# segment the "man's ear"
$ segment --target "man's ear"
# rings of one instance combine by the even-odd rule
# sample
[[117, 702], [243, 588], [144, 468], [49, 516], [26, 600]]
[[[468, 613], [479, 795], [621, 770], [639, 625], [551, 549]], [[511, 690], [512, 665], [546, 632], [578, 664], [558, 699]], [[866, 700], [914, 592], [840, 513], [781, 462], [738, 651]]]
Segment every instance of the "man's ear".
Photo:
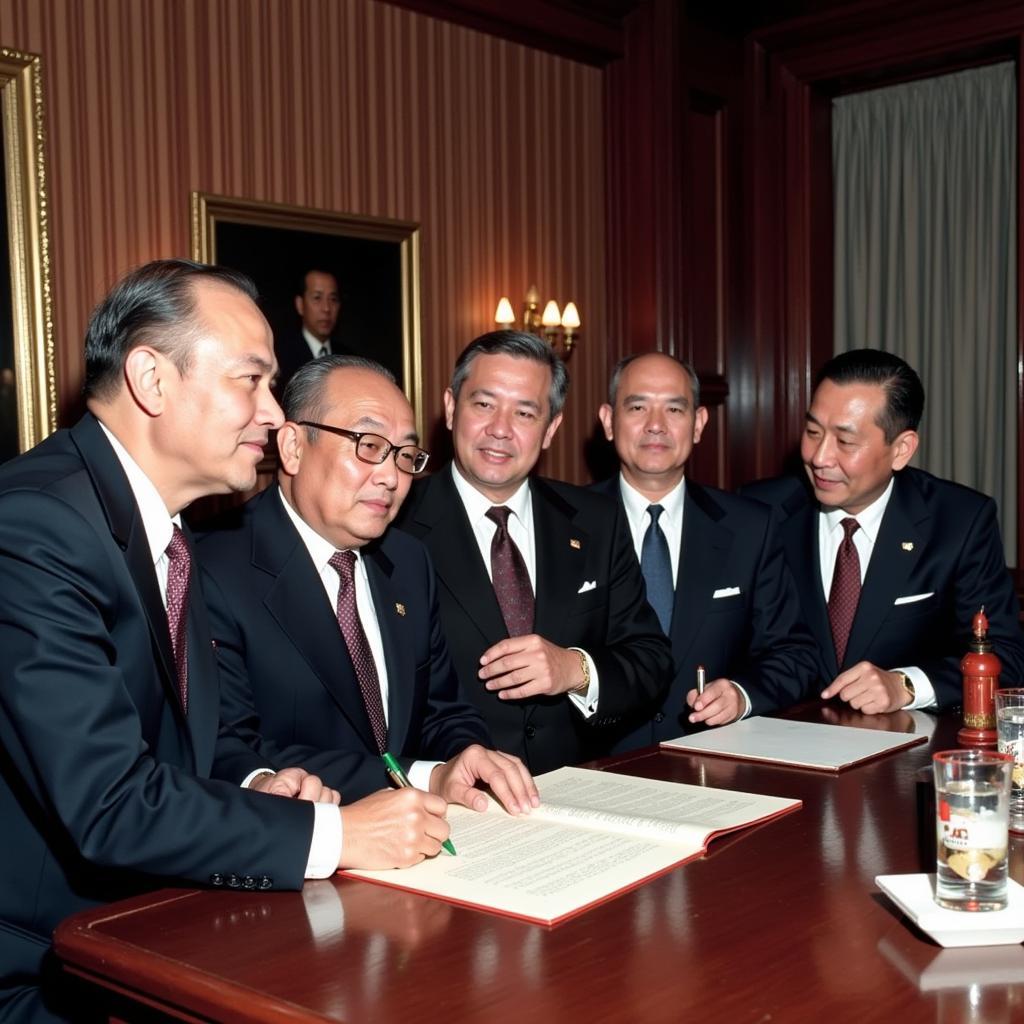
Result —
[[302, 296], [296, 295], [294, 298], [294, 302], [295, 308], [301, 319], [304, 315], [304, 300]]
[[562, 422], [563, 414], [561, 413], [554, 417], [548, 426], [542, 442], [542, 451], [549, 448], [554, 436]]
[[150, 416], [159, 416], [166, 406], [168, 377], [171, 372], [178, 373], [168, 358], [149, 346], [141, 345], [131, 349], [126, 357], [123, 372], [126, 387], [137, 405]]
[[706, 427], [709, 417], [708, 409], [704, 406], [699, 406], [695, 412], [693, 442], [695, 445], [699, 443], [703, 432]]
[[456, 400], [451, 388], [446, 388], [443, 396], [443, 400], [445, 412], [445, 418], [447, 429], [452, 430]]
[[282, 471], [289, 476], [295, 476], [298, 472], [304, 447], [308, 443], [304, 428], [291, 421], [286, 421], [278, 430], [276, 439], [279, 455], [279, 464]]
[[599, 407], [598, 416], [603, 428], [606, 440], [610, 442], [614, 441], [613, 428], [613, 411], [611, 405], [604, 403]]
[[913, 430], [906, 430], [897, 436], [893, 443], [893, 460], [892, 467], [894, 471], [900, 470], [906, 466], [916, 452], [919, 444], [919, 434]]

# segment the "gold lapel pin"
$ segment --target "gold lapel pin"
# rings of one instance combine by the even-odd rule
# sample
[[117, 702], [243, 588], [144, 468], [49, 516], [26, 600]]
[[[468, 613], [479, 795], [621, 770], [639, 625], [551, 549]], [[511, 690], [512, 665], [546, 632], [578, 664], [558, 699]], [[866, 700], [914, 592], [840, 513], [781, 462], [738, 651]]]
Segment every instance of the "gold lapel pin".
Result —
[[575, 538], [571, 538], [569, 542], [570, 543], [570, 547], [577, 550], [581, 549], [581, 542]]
[[404, 617], [406, 614], [406, 609], [403, 603], [396, 602], [395, 607], [397, 614]]
[[914, 547], [914, 543], [910, 541], [903, 541], [901, 545], [902, 550], [909, 552], [913, 551]]

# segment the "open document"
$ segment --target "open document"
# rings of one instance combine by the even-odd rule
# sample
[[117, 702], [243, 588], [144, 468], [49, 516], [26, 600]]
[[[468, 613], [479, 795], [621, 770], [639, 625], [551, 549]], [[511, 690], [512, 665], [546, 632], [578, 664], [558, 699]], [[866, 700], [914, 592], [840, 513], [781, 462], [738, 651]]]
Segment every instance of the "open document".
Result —
[[341, 872], [345, 874], [536, 922], [552, 925], [702, 854], [715, 836], [774, 818], [800, 807], [802, 801], [625, 776], [606, 772], [566, 767], [536, 778], [542, 805], [525, 816], [511, 817], [494, 802], [484, 814], [452, 805], [447, 813], [457, 856], [441, 855], [404, 870]]

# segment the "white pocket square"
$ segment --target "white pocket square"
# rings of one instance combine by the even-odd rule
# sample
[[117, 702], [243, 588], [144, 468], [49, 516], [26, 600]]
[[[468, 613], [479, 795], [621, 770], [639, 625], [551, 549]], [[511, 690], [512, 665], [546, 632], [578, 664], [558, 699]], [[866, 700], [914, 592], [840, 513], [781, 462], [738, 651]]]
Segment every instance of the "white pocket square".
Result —
[[739, 587], [727, 587], [715, 590], [713, 594], [713, 599], [723, 598], [740, 595], [741, 591]]
[[584, 582], [577, 592], [578, 594], [582, 594], [592, 590], [596, 589], [597, 585], [597, 580]]
[[933, 596], [934, 592], [925, 593], [905, 596], [896, 598], [894, 602], [894, 606], [909, 604], [921, 601]]

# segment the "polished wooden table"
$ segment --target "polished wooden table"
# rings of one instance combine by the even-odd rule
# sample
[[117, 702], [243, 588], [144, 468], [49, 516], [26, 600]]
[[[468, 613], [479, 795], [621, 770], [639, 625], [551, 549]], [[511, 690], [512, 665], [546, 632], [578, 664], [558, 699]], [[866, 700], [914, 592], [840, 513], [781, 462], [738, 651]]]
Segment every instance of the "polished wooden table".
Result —
[[[930, 783], [921, 782], [932, 751], [955, 746], [955, 721], [940, 719], [930, 742], [835, 775], [652, 750], [599, 764], [615, 772], [803, 799], [801, 811], [713, 843], [708, 855], [554, 928], [541, 927], [346, 878], [307, 883], [303, 892], [262, 894], [168, 889], [71, 917], [56, 932], [57, 951], [75, 973], [188, 1021], [364, 1021], [418, 1024], [476, 1021], [540, 1024], [557, 1021], [841, 1022], [1007, 1022], [1024, 1020], [1024, 946], [944, 950], [914, 928], [876, 889], [875, 875], [935, 869]], [[909, 714], [876, 719], [815, 706], [795, 716], [866, 726], [909, 726]], [[1024, 836], [1011, 839], [1011, 875], [1024, 883]]]

